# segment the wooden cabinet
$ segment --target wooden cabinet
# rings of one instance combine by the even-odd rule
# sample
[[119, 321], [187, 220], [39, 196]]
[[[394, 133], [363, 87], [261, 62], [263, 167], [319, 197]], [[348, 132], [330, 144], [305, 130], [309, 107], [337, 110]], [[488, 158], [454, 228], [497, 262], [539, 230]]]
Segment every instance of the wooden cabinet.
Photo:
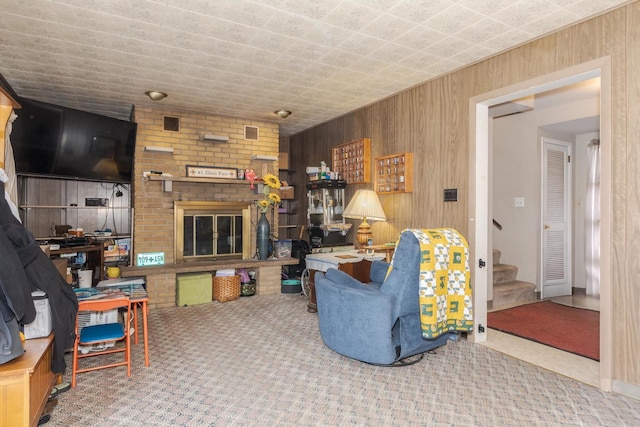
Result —
[[374, 159], [375, 169], [375, 191], [380, 194], [401, 193], [413, 192], [413, 157], [412, 153], [399, 153], [391, 155], [378, 157]]
[[332, 148], [332, 167], [333, 171], [338, 172], [339, 176], [346, 181], [347, 184], [352, 184], [367, 183], [371, 182], [370, 163], [371, 140], [368, 138], [364, 138], [358, 140], [337, 146]]
[[49, 337], [27, 340], [24, 345], [26, 352], [20, 357], [0, 366], [0, 417], [0, 426], [37, 426], [41, 415], [48, 400], [51, 390], [56, 383], [57, 377], [51, 370], [51, 364], [53, 349], [53, 333]]

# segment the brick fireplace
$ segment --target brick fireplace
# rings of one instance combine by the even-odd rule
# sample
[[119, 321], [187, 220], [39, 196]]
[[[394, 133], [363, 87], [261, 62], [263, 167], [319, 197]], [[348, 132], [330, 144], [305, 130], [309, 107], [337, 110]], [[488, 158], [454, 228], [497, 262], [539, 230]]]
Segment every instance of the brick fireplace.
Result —
[[[208, 202], [229, 202], [251, 207], [262, 195], [251, 192], [247, 182], [230, 180], [222, 183], [184, 181], [187, 165], [245, 169], [252, 168], [259, 175], [269, 172], [277, 174], [278, 162], [251, 159], [256, 155], [277, 157], [279, 150], [279, 130], [277, 124], [236, 118], [162, 109], [136, 107], [135, 120], [138, 124], [134, 171], [132, 187], [134, 263], [138, 253], [155, 252], [165, 252], [165, 264], [176, 263], [174, 203], [199, 201]], [[157, 274], [152, 281], [147, 280], [147, 288], [153, 306], [175, 305], [175, 274], [167, 274], [165, 278]], [[143, 171], [159, 171], [174, 176], [170, 191], [166, 191], [162, 181], [143, 179]], [[243, 257], [251, 257], [255, 252], [255, 228], [252, 224], [243, 244], [248, 248]], [[164, 130], [165, 117], [179, 118], [179, 131]], [[258, 140], [244, 140], [246, 125], [259, 128]], [[203, 134], [213, 134], [230, 137], [227, 142], [211, 142], [202, 140]], [[145, 146], [173, 147], [173, 153], [145, 151]], [[250, 211], [251, 223], [255, 222], [255, 211]], [[272, 224], [272, 229], [277, 230], [277, 224]], [[277, 214], [273, 220], [277, 222]]]

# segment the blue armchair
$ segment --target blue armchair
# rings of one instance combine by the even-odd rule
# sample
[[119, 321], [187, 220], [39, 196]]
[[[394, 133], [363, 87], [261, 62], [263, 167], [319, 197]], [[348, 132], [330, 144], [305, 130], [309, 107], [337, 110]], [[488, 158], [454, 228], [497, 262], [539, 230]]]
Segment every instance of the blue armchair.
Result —
[[[402, 364], [406, 358], [431, 350], [446, 344], [451, 333], [444, 333], [433, 339], [424, 339], [421, 332], [419, 299], [420, 245], [416, 237], [410, 232], [403, 232], [398, 243], [393, 260], [393, 268], [387, 276], [381, 275], [381, 270], [386, 273], [385, 262], [373, 262], [371, 276], [373, 283], [366, 285], [337, 269], [329, 269], [325, 274], [317, 273], [315, 279], [320, 334], [325, 344], [333, 350], [345, 356], [372, 364], [383, 365]], [[374, 284], [378, 281], [382, 281], [381, 287]]]

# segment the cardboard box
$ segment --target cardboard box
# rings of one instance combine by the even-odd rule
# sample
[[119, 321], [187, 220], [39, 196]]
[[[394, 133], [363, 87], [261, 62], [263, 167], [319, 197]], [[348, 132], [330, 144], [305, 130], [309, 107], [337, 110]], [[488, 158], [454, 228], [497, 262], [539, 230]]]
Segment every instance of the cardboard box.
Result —
[[289, 154], [287, 153], [281, 152], [278, 157], [279, 159], [279, 169], [286, 170], [290, 169], [289, 168]]
[[279, 190], [279, 194], [281, 199], [285, 200], [286, 199], [294, 199], [294, 187], [290, 186], [285, 186], [287, 187], [281, 187]]
[[68, 259], [66, 258], [54, 258], [56, 259], [52, 259], [53, 264], [57, 267], [56, 268], [60, 274], [67, 282], [68, 283], [72, 283], [68, 280], [70, 279], [67, 275]]

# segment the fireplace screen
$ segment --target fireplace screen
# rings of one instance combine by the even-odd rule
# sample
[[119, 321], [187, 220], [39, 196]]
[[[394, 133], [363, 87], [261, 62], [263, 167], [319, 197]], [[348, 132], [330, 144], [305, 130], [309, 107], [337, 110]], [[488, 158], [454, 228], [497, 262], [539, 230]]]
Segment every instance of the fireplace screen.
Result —
[[183, 256], [192, 258], [243, 254], [243, 215], [218, 214], [194, 215], [184, 214], [183, 245]]

